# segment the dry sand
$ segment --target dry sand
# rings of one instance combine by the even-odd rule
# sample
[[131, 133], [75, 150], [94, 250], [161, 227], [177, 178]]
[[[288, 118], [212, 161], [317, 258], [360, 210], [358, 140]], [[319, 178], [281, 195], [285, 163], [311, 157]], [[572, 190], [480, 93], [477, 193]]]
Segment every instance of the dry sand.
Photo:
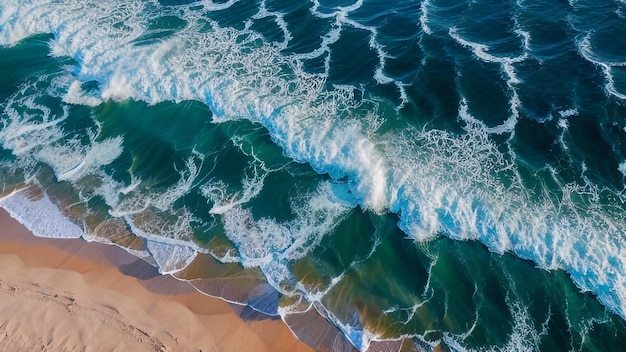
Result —
[[285, 324], [279, 319], [244, 320], [240, 318], [241, 308], [198, 293], [186, 283], [169, 276], [161, 276], [151, 266], [116, 247], [77, 240], [37, 238], [0, 208], [0, 351], [230, 351], [313, 351], [309, 347], [295, 338]]

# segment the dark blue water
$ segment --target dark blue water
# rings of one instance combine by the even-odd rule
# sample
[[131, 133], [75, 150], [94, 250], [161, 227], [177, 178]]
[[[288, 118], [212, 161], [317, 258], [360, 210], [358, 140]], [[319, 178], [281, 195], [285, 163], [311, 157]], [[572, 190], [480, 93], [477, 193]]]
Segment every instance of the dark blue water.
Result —
[[[361, 349], [542, 350], [619, 350], [626, 340], [626, 233], [624, 179], [626, 172], [626, 4], [622, 1], [377, 1], [99, 1], [3, 0], [0, 4], [0, 174], [4, 183], [0, 204], [41, 237], [78, 237], [121, 245], [167, 272], [189, 279], [196, 278], [203, 291], [283, 318], [300, 338], [321, 350]], [[315, 331], [340, 331], [344, 341], [335, 345], [315, 335]]]

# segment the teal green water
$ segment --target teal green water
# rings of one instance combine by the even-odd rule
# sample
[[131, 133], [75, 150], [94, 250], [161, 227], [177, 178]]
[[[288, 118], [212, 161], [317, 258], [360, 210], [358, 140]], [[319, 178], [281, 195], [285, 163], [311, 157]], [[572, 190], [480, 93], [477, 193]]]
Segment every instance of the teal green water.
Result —
[[[618, 351], [626, 341], [626, 245], [624, 207], [626, 80], [622, 40], [625, 3], [610, 1], [571, 1], [567, 4], [540, 4], [529, 1], [397, 1], [226, 1], [48, 1], [0, 2], [0, 176], [3, 182], [1, 205], [39, 235], [53, 237], [78, 236], [121, 245], [157, 266], [162, 273], [180, 273], [199, 253], [242, 268], [231, 276], [261, 272], [269, 285], [257, 284], [258, 276], [250, 274], [251, 292], [222, 291], [222, 296], [287, 321], [310, 304], [358, 350], [375, 350], [379, 341], [403, 340], [404, 348], [493, 351]], [[304, 341], [313, 341], [317, 332], [295, 329]]]

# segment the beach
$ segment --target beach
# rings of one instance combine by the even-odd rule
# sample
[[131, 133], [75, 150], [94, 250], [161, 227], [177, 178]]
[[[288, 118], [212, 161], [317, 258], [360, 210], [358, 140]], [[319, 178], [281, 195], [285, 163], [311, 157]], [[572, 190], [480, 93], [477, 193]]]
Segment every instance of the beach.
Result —
[[240, 315], [244, 308], [199, 293], [187, 283], [166, 275], [160, 275], [155, 268], [117, 247], [75, 239], [48, 239], [35, 237], [2, 209], [0, 215], [0, 342], [4, 350], [17, 351], [313, 351], [310, 347], [297, 340], [286, 325], [279, 319], [267, 319], [243, 320]]
[[301, 341], [314, 351], [615, 351], [626, 345], [626, 40], [626, 0], [570, 0], [566, 2], [397, 0], [307, 1], [226, 0], [1, 0], [0, 9], [0, 204], [22, 227], [0, 216], [0, 269], [2, 284], [0, 350], [138, 350], [140, 345], [152, 350], [297, 351]]

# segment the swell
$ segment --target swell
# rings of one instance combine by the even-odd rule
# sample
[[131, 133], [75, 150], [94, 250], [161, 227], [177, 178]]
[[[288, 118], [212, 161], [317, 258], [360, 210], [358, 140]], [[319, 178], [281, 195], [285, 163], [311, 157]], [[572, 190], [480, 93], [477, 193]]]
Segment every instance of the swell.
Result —
[[[317, 302], [325, 293], [304, 289], [291, 271], [288, 262], [304, 257], [357, 206], [381, 215], [389, 211], [398, 215], [398, 226], [413, 239], [427, 243], [441, 234], [457, 240], [479, 240], [495, 253], [511, 252], [548, 270], [564, 269], [581, 290], [594, 292], [602, 303], [624, 318], [626, 312], [624, 221], [621, 190], [594, 182], [581, 171], [572, 181], [550, 166], [526, 173], [527, 160], [516, 152], [515, 137], [523, 110], [522, 89], [524, 66], [535, 59], [530, 32], [515, 20], [506, 38], [474, 39], [480, 29], [434, 20], [449, 10], [434, 0], [398, 10], [416, 13], [415, 30], [406, 40], [422, 42], [415, 50], [429, 67], [429, 40], [444, 40], [447, 50], [463, 53], [455, 87], [460, 88], [454, 104], [455, 129], [432, 128], [431, 116], [420, 116], [417, 123], [405, 118], [418, 103], [410, 87], [421, 73], [393, 75], [380, 17], [367, 14], [371, 2], [361, 1], [332, 8], [315, 1], [307, 9], [321, 29], [319, 41], [311, 48], [295, 46], [288, 13], [263, 2], [256, 4], [233, 1], [221, 5], [206, 1], [166, 8], [157, 2], [41, 2], [22, 4], [10, 2], [1, 5], [2, 45], [16, 45], [22, 39], [37, 33], [51, 33], [50, 51], [53, 56], [72, 58], [71, 66], [47, 76], [53, 84], [43, 95], [52, 96], [60, 108], [53, 111], [36, 99], [39, 82], [27, 82], [3, 104], [2, 144], [18, 159], [19, 168], [33, 170], [36, 162], [48, 165], [58, 180], [73, 184], [82, 203], [97, 197], [104, 201], [99, 217], [108, 221], [122, 220], [145, 245], [163, 273], [174, 273], [186, 267], [198, 252], [211, 254], [225, 262], [240, 262], [245, 268], [259, 268], [273, 287], [284, 295], [302, 294], [308, 302]], [[76, 106], [103, 107], [110, 101], [122, 102], [129, 99], [153, 104], [195, 101], [208, 105], [211, 123], [225, 126], [242, 119], [252, 122], [251, 132], [234, 148], [245, 155], [246, 165], [236, 186], [214, 175], [221, 162], [210, 152], [193, 148], [169, 164], [177, 177], [158, 189], [136, 171], [122, 171], [123, 177], [106, 170], [127, 157], [124, 146], [127, 136], [106, 131], [96, 121], [80, 136], [68, 139], [64, 127]], [[329, 174], [289, 204], [291, 215], [285, 220], [255, 216], [248, 206], [267, 188], [266, 178], [281, 173], [291, 160], [308, 164], [319, 174]], [[463, 80], [479, 61], [487, 74], [499, 75], [501, 117], [488, 120], [481, 114]], [[371, 74], [357, 77], [338, 74], [342, 35], [368, 39], [360, 46], [372, 56], [361, 68]], [[577, 41], [582, 58], [600, 67], [609, 95], [622, 100], [613, 76], [622, 64], [590, 54], [592, 34]], [[245, 140], [260, 125], [287, 158], [275, 157], [276, 165], [268, 165]], [[198, 240], [194, 226], [220, 228], [234, 247], [215, 251]], [[556, 106], [549, 111], [566, 150], [568, 126], [580, 106]], [[333, 317], [356, 346], [365, 350], [378, 336], [358, 333]], [[208, 218], [180, 201], [191, 194], [203, 201]], [[274, 42], [252, 25], [269, 18], [273, 24]], [[237, 5], [252, 13], [240, 19], [235, 13], [220, 14]], [[132, 161], [127, 161], [130, 170], [140, 170]], [[85, 181], [91, 178], [99, 179], [95, 185]], [[326, 291], [343, 278], [339, 275]]]

